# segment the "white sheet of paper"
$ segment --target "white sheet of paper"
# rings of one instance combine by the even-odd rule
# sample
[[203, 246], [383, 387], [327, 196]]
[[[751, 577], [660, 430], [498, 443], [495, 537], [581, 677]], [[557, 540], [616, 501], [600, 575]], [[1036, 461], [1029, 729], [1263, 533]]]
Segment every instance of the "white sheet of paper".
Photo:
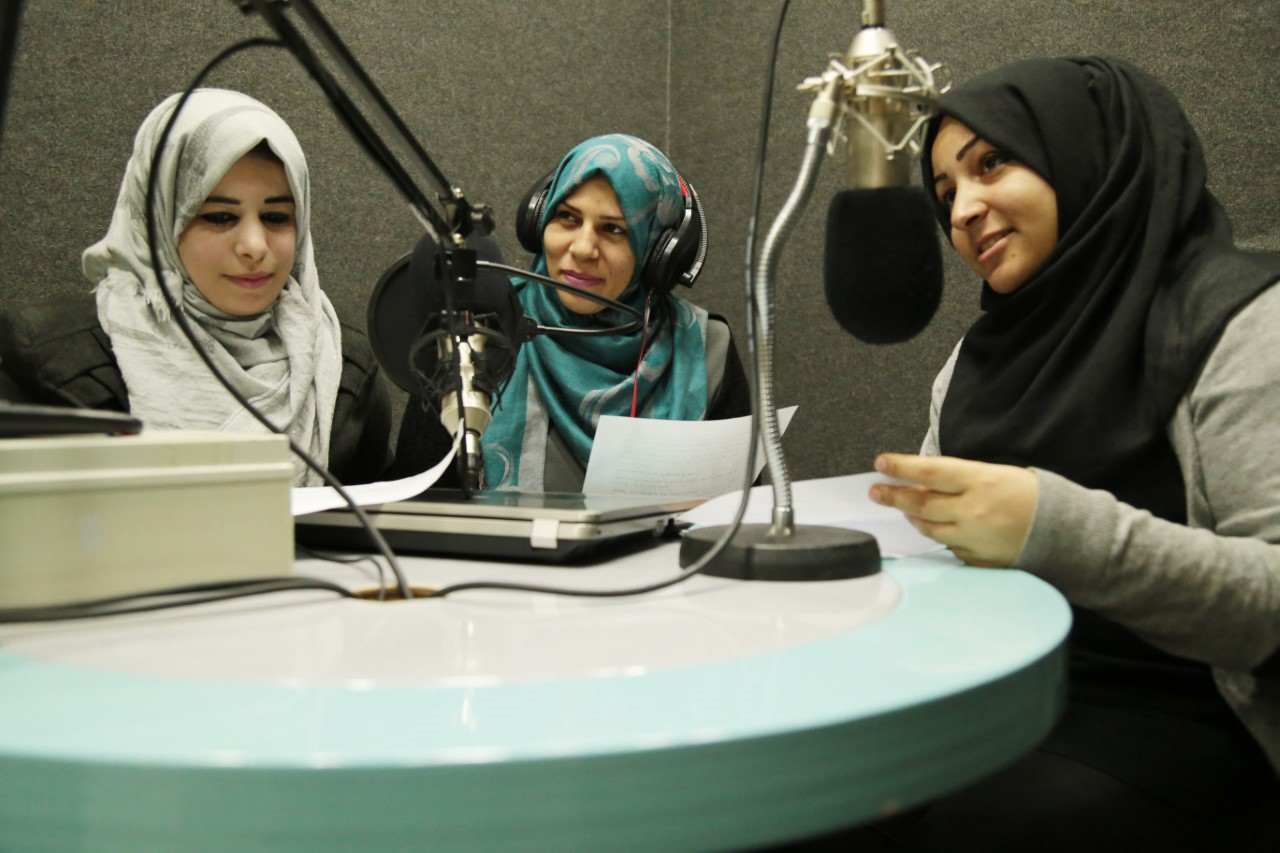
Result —
[[[703, 421], [677, 421], [602, 415], [597, 428], [583, 486], [584, 494], [650, 496], [668, 499], [706, 498], [741, 489], [746, 473], [746, 459], [750, 434], [750, 417]], [[779, 427], [784, 433], [797, 409], [793, 406], [778, 410]], [[766, 464], [761, 448], [757, 453], [755, 478]]]
[[[872, 502], [867, 494], [872, 483], [891, 481], [887, 477], [875, 472], [793, 482], [791, 490], [796, 523], [847, 528], [870, 533], [876, 537], [883, 556], [897, 558], [918, 555], [944, 549], [942, 545], [918, 532], [901, 512]], [[723, 494], [681, 514], [681, 520], [699, 526], [730, 523], [736, 513], [741, 493], [740, 489]], [[772, 523], [773, 490], [770, 485], [752, 488], [744, 523]]]
[[[349, 486], [345, 489], [360, 506], [387, 503], [417, 496], [436, 483], [454, 459], [459, 442], [456, 437], [454, 443], [444, 460], [423, 473], [396, 480]], [[316, 487], [296, 487], [291, 490], [291, 512], [293, 516], [308, 514], [347, 505], [346, 501], [331, 486]]]

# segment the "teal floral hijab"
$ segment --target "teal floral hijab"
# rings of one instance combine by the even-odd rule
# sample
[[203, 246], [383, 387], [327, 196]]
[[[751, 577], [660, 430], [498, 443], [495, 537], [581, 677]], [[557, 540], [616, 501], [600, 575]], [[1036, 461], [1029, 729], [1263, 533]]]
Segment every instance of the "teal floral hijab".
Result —
[[[542, 492], [548, 435], [552, 424], [579, 463], [585, 467], [601, 415], [629, 415], [634, 393], [638, 417], [673, 420], [700, 420], [706, 416], [708, 396], [705, 356], [707, 311], [674, 296], [653, 294], [648, 332], [601, 336], [539, 335], [521, 348], [514, 373], [495, 405], [493, 419], [481, 438], [488, 488]], [[617, 300], [644, 314], [648, 293], [641, 283], [644, 262], [665, 227], [674, 225], [684, 208], [676, 169], [658, 149], [635, 136], [612, 134], [588, 139], [566, 154], [552, 179], [538, 231], [545, 227], [547, 216], [584, 181], [601, 174], [610, 182], [628, 225], [628, 240], [636, 261], [633, 278]], [[610, 308], [584, 316], [564, 307], [554, 287], [519, 278], [514, 283], [525, 313], [546, 326], [590, 328], [623, 324], [628, 319]], [[547, 275], [546, 255], [540, 251], [534, 259], [533, 272]]]

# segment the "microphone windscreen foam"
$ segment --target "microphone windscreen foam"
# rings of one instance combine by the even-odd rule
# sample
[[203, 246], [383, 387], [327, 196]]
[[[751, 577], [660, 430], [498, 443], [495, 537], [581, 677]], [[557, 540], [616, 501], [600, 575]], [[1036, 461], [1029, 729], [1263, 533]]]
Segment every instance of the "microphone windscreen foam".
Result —
[[872, 344], [900, 343], [911, 339], [928, 325], [940, 304], [943, 285], [943, 268], [933, 201], [921, 187], [888, 187], [840, 191], [833, 197], [828, 210], [824, 256], [824, 287], [827, 303], [839, 325], [860, 340]]

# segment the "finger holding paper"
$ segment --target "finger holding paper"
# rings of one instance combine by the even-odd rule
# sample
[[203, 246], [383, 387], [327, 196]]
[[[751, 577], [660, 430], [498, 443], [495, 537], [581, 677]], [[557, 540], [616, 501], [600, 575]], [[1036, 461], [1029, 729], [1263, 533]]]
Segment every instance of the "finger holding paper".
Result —
[[972, 565], [1002, 567], [1012, 566], [1026, 541], [1034, 515], [1038, 493], [1037, 478], [1030, 469], [985, 463], [955, 458], [886, 453], [876, 459], [875, 470], [896, 479], [898, 483], [876, 483], [868, 493], [875, 503], [901, 510], [917, 530], [951, 549], [959, 558]]

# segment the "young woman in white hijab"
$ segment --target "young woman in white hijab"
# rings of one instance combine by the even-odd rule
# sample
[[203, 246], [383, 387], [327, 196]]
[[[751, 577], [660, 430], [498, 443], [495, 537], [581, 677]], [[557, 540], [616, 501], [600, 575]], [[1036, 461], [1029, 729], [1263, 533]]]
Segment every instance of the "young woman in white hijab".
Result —
[[[228, 90], [199, 89], [185, 102], [166, 140], [155, 187], [155, 236], [164, 285], [221, 373], [260, 411], [311, 455], [348, 483], [377, 479], [388, 461], [390, 406], [362, 332], [341, 325], [318, 281], [309, 226], [309, 176], [301, 147], [287, 124], [272, 110], [248, 96]], [[71, 354], [55, 359], [70, 379], [50, 382], [48, 368], [23, 370], [23, 360], [38, 358], [51, 330], [41, 305], [0, 327], [6, 371], [35, 401], [127, 409], [151, 428], [251, 432], [266, 431], [211, 374], [171, 316], [152, 267], [145, 220], [147, 181], [158, 141], [180, 98], [173, 94], [153, 110], [138, 130], [107, 236], [83, 253], [83, 271], [96, 285], [96, 324], [85, 318], [76, 331], [96, 337], [99, 347], [87, 344], [87, 359]], [[102, 400], [68, 387], [91, 373], [100, 385], [118, 385], [113, 368], [123, 382]], [[295, 485], [319, 485], [320, 477], [295, 459]], [[76, 314], [59, 305], [59, 323]]]

